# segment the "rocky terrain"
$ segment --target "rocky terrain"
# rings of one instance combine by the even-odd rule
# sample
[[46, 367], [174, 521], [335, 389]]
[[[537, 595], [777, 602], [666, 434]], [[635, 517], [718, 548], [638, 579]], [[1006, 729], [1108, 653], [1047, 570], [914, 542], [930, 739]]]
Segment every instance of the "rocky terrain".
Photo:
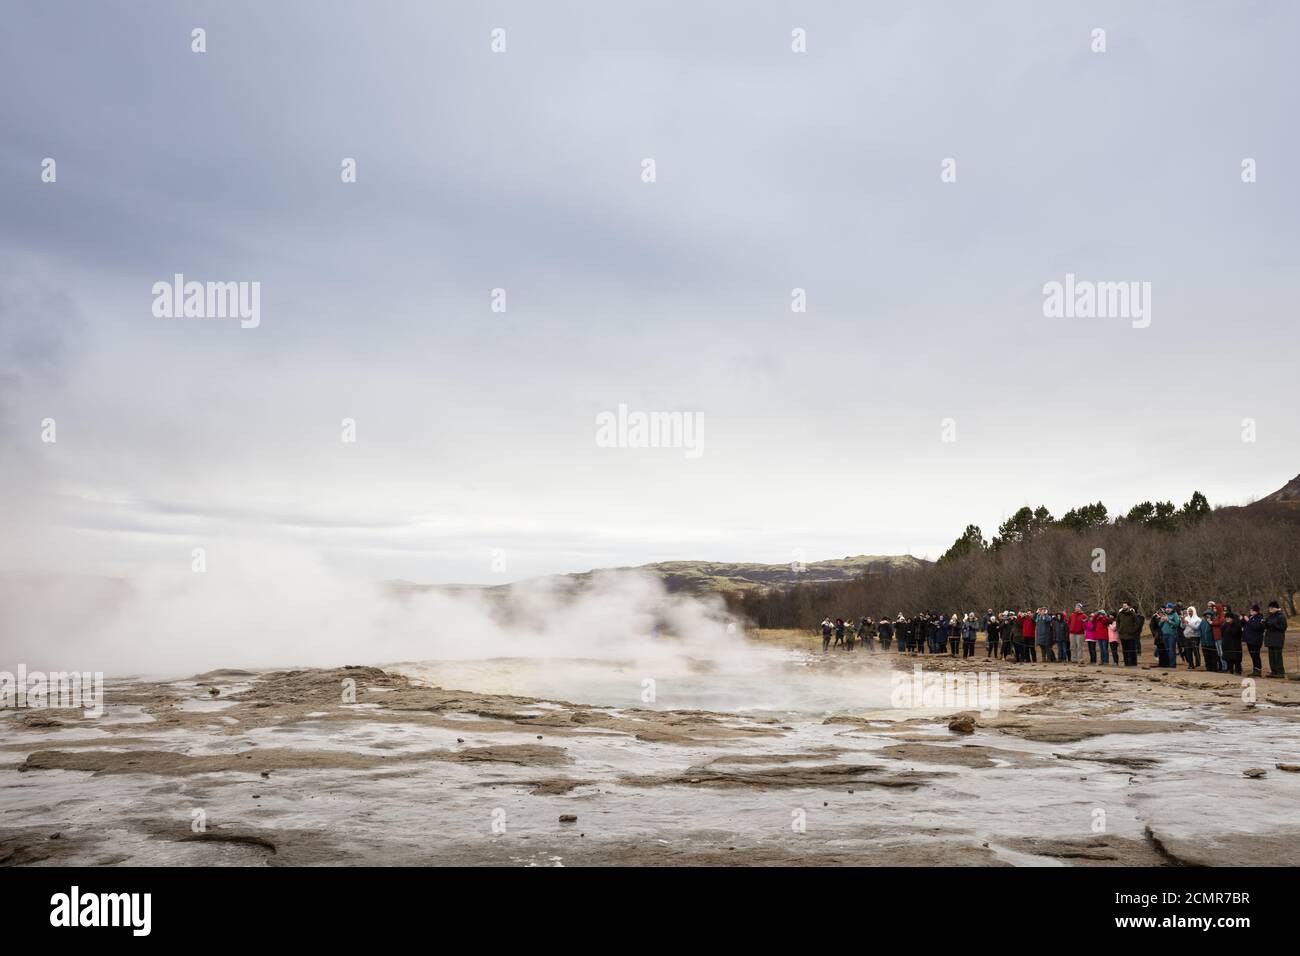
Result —
[[[181, 681], [111, 681], [105, 714], [95, 721], [67, 711], [6, 711], [0, 755], [0, 862], [12, 865], [562, 864], [1261, 865], [1300, 861], [1300, 683], [1259, 680], [1253, 702], [1237, 678], [1197, 672], [1001, 665], [936, 659], [923, 661], [927, 673], [999, 672], [1002, 702], [996, 713], [877, 707], [830, 712], [734, 712], [593, 704], [429, 686], [423, 665], [264, 672], [216, 671]], [[916, 661], [892, 653], [808, 654], [801, 634], [760, 634], [756, 644], [789, 649], [788, 665], [801, 681], [893, 681], [910, 676]]]

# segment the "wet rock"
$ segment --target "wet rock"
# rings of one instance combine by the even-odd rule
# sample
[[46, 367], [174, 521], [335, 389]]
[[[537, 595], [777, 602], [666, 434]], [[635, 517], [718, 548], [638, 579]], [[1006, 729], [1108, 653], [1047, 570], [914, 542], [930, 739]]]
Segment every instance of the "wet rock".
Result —
[[996, 767], [1000, 759], [1015, 767], [1043, 766], [1052, 763], [1043, 758], [1023, 752], [984, 747], [976, 744], [954, 745], [911, 742], [888, 746], [876, 752], [879, 756], [911, 762], [946, 764], [981, 769]]
[[1292, 829], [1278, 830], [1257, 834], [1234, 831], [1188, 834], [1165, 831], [1158, 822], [1146, 826], [1147, 838], [1168, 864], [1179, 866], [1217, 866], [1272, 867], [1293, 865], [1300, 848], [1300, 833]]
[[572, 823], [576, 822], [578, 818], [576, 814], [561, 814], [559, 817], [559, 822], [564, 823]]
[[1276, 763], [1276, 768], [1284, 771], [1293, 773], [1300, 772], [1300, 764]]
[[1004, 716], [981, 725], [987, 728], [1033, 741], [1049, 743], [1067, 743], [1110, 734], [1132, 734], [1165, 733], [1205, 729], [1203, 724], [1165, 720], [1127, 719], [1100, 719], [1089, 717], [1078, 717], [1055, 719], [1027, 720], [1019, 716]]
[[459, 763], [503, 763], [521, 766], [556, 766], [570, 762], [563, 748], [536, 745], [503, 745], [454, 750], [417, 751], [386, 756], [350, 752], [341, 750], [319, 751], [288, 749], [261, 749], [251, 753], [193, 755], [168, 751], [137, 750], [129, 751], [34, 751], [17, 769], [21, 772], [49, 770], [80, 770], [102, 775], [119, 774], [152, 774], [168, 776], [185, 776], [199, 773], [242, 772], [308, 769], [313, 770], [336, 769], [359, 770], [390, 768], [421, 761], [439, 761]]
[[948, 722], [948, 729], [955, 733], [966, 734], [970, 734], [974, 733], [976, 726], [974, 718], [969, 715], [958, 715]]
[[1263, 778], [1266, 774], [1266, 770], [1262, 768], [1252, 768], [1243, 771], [1243, 776], [1253, 779]]
[[64, 722], [42, 712], [30, 712], [18, 715], [17, 720], [29, 729], [45, 729], [58, 728], [64, 726]]
[[534, 788], [530, 791], [530, 795], [541, 796], [554, 796], [567, 794], [576, 788], [583, 785], [583, 781], [569, 778], [551, 778], [528, 782]]
[[1124, 768], [1139, 770], [1154, 768], [1162, 762], [1156, 758], [1133, 755], [1123, 755], [1073, 754], [1055, 753], [1053, 756], [1059, 759], [1070, 760], [1083, 760], [1116, 765]]

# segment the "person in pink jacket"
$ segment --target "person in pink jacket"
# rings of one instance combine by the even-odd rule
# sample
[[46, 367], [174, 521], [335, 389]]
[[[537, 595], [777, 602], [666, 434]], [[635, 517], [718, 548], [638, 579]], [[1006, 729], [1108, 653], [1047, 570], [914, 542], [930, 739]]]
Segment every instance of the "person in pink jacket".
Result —
[[[1111, 617], [1108, 622], [1107, 631], [1110, 656], [1110, 662], [1114, 665], [1118, 665], [1120, 661], [1120, 646], [1118, 630], [1118, 623], [1116, 618]], [[1107, 663], [1105, 648], [1103, 650], [1102, 659], [1102, 663]]]

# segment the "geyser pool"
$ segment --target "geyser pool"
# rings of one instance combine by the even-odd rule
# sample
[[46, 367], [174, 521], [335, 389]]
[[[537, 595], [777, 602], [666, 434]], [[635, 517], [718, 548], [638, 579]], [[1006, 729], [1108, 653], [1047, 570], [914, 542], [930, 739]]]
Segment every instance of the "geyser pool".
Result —
[[747, 713], [763, 712], [819, 715], [890, 709], [892, 669], [884, 663], [829, 669], [806, 655], [765, 653], [747, 660], [729, 656], [721, 661], [681, 655], [658, 655], [648, 660], [607, 660], [584, 658], [539, 658], [511, 657], [406, 663], [393, 668], [411, 677], [443, 688], [554, 699], [598, 706]]

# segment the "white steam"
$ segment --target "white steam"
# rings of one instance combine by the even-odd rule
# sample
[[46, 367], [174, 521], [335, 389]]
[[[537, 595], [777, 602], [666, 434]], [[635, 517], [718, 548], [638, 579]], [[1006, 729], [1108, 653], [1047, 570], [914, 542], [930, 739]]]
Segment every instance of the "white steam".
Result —
[[151, 570], [129, 580], [53, 575], [0, 578], [0, 667], [24, 662], [29, 668], [102, 671], [108, 674], [178, 675], [219, 667], [329, 666], [419, 660], [483, 659], [496, 657], [642, 659], [660, 654], [714, 656], [742, 652], [719, 600], [670, 596], [656, 578], [632, 573], [598, 574], [575, 596], [544, 580], [514, 587], [507, 607], [493, 592], [432, 590], [395, 593], [384, 585], [350, 579], [307, 551], [259, 548], [225, 553], [202, 573], [183, 566], [171, 571]]
[[[401, 664], [400, 671], [451, 689], [563, 699], [597, 705], [733, 711], [841, 712], [888, 707], [890, 668], [885, 656], [824, 661], [750, 642], [717, 597], [669, 594], [657, 577], [635, 572], [600, 572], [578, 586], [548, 578], [514, 586], [509, 593], [479, 590], [401, 589], [354, 579], [306, 549], [235, 546], [227, 540], [202, 572], [155, 569], [128, 579], [49, 574], [0, 576], [0, 670], [99, 671], [107, 675], [176, 678], [218, 668], [249, 669]], [[821, 649], [811, 635], [808, 650]]]

